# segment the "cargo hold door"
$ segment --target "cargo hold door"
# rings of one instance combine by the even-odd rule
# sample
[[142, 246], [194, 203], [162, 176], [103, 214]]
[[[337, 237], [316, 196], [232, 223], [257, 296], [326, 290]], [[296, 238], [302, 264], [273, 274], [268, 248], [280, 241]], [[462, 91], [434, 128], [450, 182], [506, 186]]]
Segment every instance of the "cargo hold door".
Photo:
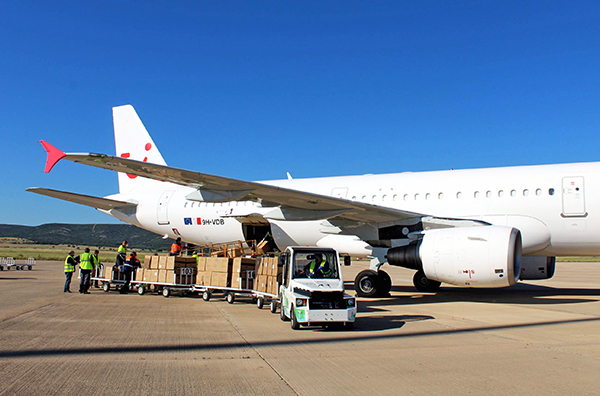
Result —
[[170, 224], [168, 217], [168, 205], [171, 198], [174, 193], [174, 190], [170, 190], [168, 191], [164, 191], [159, 199], [157, 207], [157, 221], [159, 225], [166, 225]]
[[562, 217], [583, 217], [588, 216], [585, 207], [584, 179], [583, 175], [575, 177], [563, 177], [562, 187], [563, 191], [562, 194], [563, 206]]

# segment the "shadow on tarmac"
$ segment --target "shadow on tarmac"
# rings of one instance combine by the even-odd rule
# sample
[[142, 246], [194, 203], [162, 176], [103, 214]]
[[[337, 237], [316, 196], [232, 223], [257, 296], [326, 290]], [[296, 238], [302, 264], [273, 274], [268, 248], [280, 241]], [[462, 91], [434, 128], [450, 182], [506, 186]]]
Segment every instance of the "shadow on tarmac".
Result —
[[[222, 349], [267, 347], [280, 346], [337, 344], [350, 343], [361, 341], [377, 339], [401, 339], [419, 337], [460, 334], [477, 332], [522, 328], [532, 328], [544, 326], [591, 322], [600, 322], [600, 317], [531, 323], [473, 327], [465, 329], [451, 329], [406, 333], [389, 333], [376, 335], [368, 334], [348, 335], [355, 332], [345, 332], [346, 337], [305, 339], [286, 341], [275, 341], [224, 343], [190, 344], [143, 346], [124, 346], [102, 347], [51, 349], [31, 349], [10, 351], [4, 350], [0, 352], [0, 359], [13, 358], [76, 356], [110, 354], [137, 353], [195, 352], [202, 351], [213, 351]], [[359, 331], [369, 331], [357, 326]], [[402, 317], [396, 317], [398, 321]]]

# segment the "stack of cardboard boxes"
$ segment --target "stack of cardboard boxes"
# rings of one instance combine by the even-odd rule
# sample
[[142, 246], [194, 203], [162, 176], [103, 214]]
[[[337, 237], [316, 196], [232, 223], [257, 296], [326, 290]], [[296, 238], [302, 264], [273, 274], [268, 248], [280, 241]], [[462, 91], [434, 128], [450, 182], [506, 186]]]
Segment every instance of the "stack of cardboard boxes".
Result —
[[232, 270], [232, 259], [225, 257], [199, 257], [198, 268], [197, 284], [218, 287], [230, 287], [230, 281]]
[[256, 264], [257, 260], [250, 258], [244, 258], [238, 257], [233, 259], [231, 278], [231, 282], [230, 283], [232, 288], [250, 290], [254, 289], [255, 281]]
[[139, 281], [154, 283], [179, 284], [188, 285], [196, 284], [197, 268], [195, 257], [155, 256], [146, 256], [142, 268], [138, 269], [136, 279]]
[[274, 257], [264, 257], [257, 259], [256, 268], [256, 272], [254, 290], [265, 293], [278, 294], [277, 283], [278, 277], [282, 272], [283, 268], [278, 267], [278, 258]]

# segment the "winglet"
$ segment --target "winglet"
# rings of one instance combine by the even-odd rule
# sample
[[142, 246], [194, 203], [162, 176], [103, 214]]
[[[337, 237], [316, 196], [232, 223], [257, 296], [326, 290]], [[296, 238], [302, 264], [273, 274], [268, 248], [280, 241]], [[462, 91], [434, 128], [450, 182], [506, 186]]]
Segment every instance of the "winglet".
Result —
[[45, 168], [45, 173], [49, 173], [56, 163], [61, 159], [67, 155], [64, 152], [60, 150], [43, 140], [40, 140], [41, 143], [47, 152], [47, 158]]

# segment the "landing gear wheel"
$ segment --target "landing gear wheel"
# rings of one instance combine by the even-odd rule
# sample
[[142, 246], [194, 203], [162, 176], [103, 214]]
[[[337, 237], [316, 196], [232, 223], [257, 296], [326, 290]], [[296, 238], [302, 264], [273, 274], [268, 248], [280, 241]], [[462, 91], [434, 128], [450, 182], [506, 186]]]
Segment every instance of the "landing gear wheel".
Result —
[[276, 313], [277, 309], [277, 301], [274, 299], [273, 298], [270, 302], [270, 312], [274, 314]]
[[105, 292], [109, 292], [110, 290], [110, 283], [106, 282], [104, 282], [103, 285], [103, 291]]
[[381, 283], [381, 290], [378, 292], [378, 296], [385, 297], [389, 296], [389, 293], [391, 289], [392, 283], [392, 282], [391, 278], [387, 272], [380, 270], [379, 269], [378, 273]]
[[32, 270], [32, 266], [30, 266], [32, 265], [28, 266], [28, 270]]
[[264, 305], [264, 299], [261, 297], [260, 296], [257, 300], [257, 307], [258, 309], [262, 309]]
[[354, 283], [354, 287], [358, 297], [374, 297], [378, 295], [378, 293], [383, 287], [382, 283], [381, 278], [375, 271], [371, 270], [362, 270], [356, 277]]
[[172, 291], [168, 288], [163, 288], [162, 293], [162, 295], [166, 298], [168, 298], [170, 296], [171, 292]]
[[138, 294], [141, 295], [145, 294], [146, 291], [144, 286], [142, 285], [140, 285], [137, 290]]
[[300, 327], [300, 325], [296, 318], [295, 311], [293, 306], [292, 305], [290, 309], [291, 311], [291, 328], [294, 330], [298, 330]]
[[209, 291], [204, 291], [202, 294], [202, 299], [205, 301], [209, 301], [211, 297], [211, 295]]
[[423, 271], [417, 271], [413, 278], [413, 283], [415, 287], [418, 291], [425, 292], [437, 292], [440, 288], [441, 282], [431, 280], [427, 278]]
[[226, 299], [229, 304], [233, 304], [235, 301], [235, 294], [231, 292], [227, 294]]

